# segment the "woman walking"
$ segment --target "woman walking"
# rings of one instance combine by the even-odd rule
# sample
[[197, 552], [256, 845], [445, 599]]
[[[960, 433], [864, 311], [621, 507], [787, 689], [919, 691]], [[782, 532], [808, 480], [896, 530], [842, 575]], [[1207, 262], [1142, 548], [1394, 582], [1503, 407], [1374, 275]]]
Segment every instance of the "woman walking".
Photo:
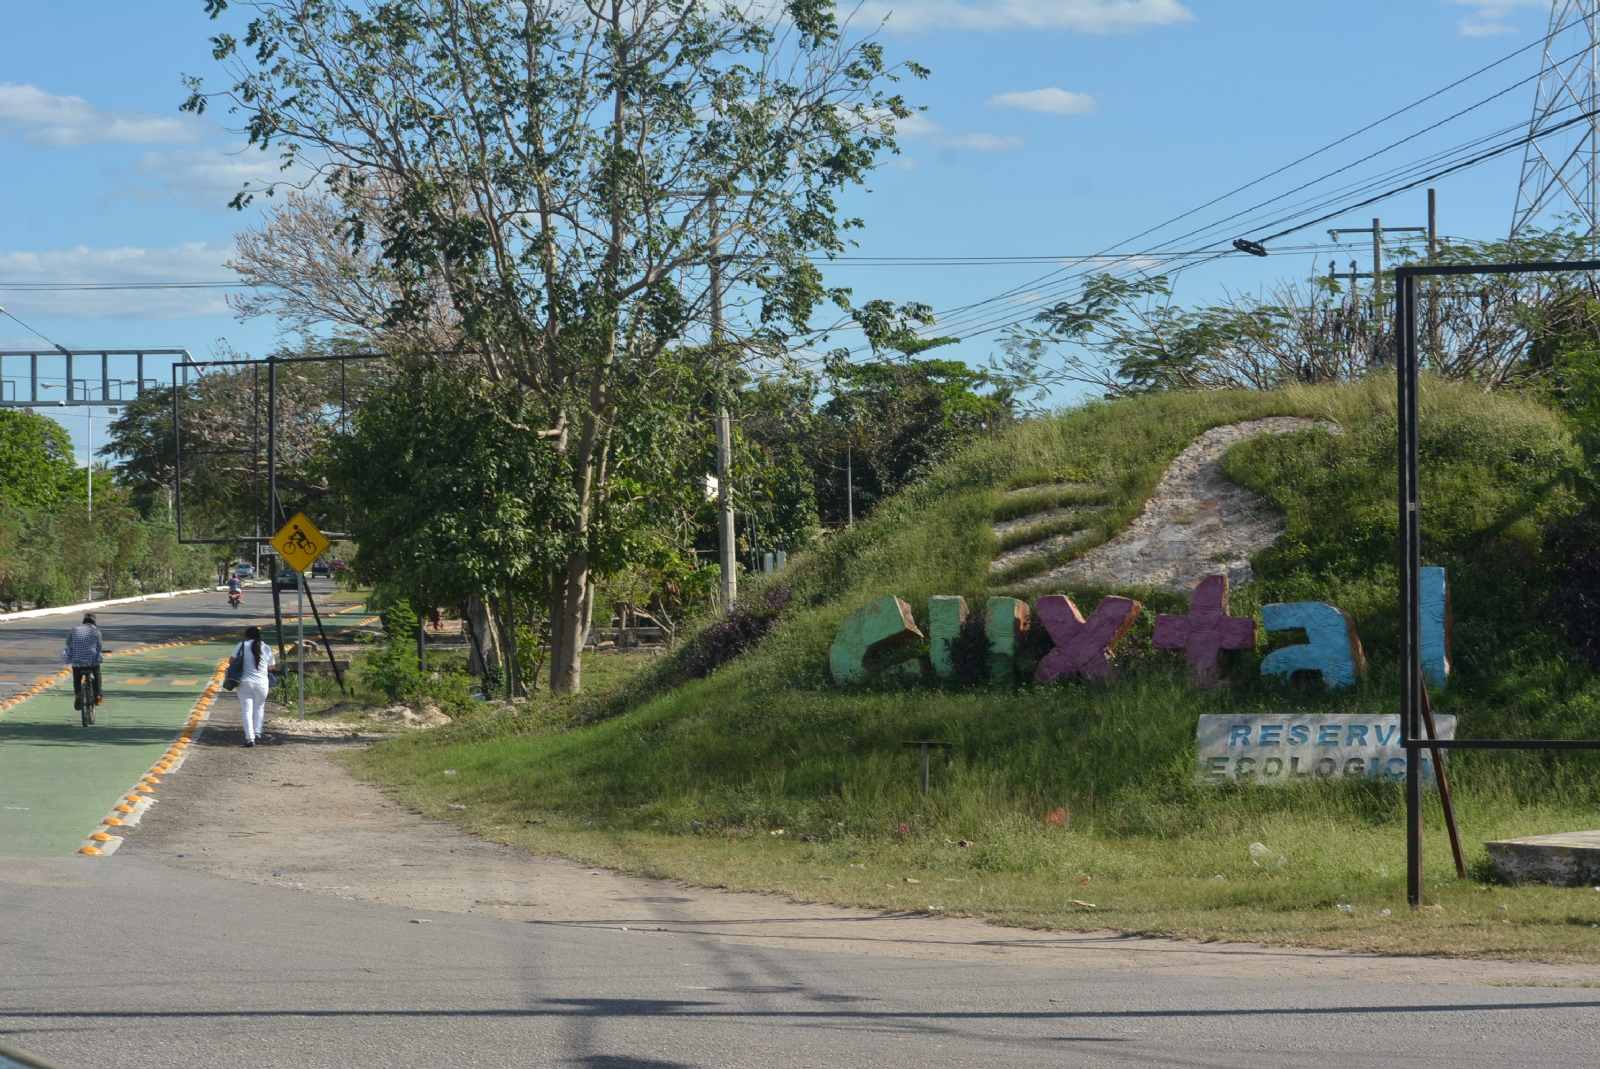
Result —
[[276, 666], [276, 658], [271, 646], [262, 641], [260, 627], [251, 626], [245, 629], [245, 639], [236, 647], [233, 656], [242, 657], [243, 667], [238, 691], [246, 747], [252, 747], [262, 734], [267, 696], [270, 684], [268, 673]]

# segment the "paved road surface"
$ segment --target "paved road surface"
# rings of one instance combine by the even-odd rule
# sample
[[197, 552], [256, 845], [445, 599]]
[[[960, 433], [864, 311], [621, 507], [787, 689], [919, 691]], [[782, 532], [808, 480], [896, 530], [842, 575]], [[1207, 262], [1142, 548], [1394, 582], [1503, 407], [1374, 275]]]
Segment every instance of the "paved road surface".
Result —
[[403, 812], [351, 778], [320, 772], [310, 744], [241, 750], [220, 724], [163, 788], [163, 799], [121, 852], [109, 857], [0, 857], [0, 1040], [73, 1069], [575, 1067], [582, 1069], [686, 1069], [690, 1067], [1322, 1067], [1578, 1067], [1600, 1062], [1600, 973], [1591, 967], [1392, 960], [1263, 948], [1202, 948], [1094, 934], [1014, 932], [959, 919], [885, 917], [752, 895], [726, 896], [529, 857]]
[[352, 902], [181, 871], [144, 858], [9, 861], [0, 877], [0, 1040], [76, 1069], [129, 1067], [530, 1067], [930, 1067], [1161, 1066], [1250, 1067], [1593, 1066], [1600, 1032], [1600, 990], [1483, 986], [1465, 969], [1456, 983], [1406, 984], [1308, 976], [1305, 980], [1038, 968], [766, 948], [684, 932], [525, 921]]
[[[109, 607], [95, 611], [108, 651], [222, 635], [253, 624], [264, 627], [272, 621], [271, 592], [264, 585], [247, 587], [241, 609], [229, 609], [225, 592], [218, 591]], [[80, 621], [77, 613], [26, 619], [7, 620], [0, 616], [0, 702], [31, 686], [37, 678], [54, 676], [62, 667], [59, 655], [69, 628]], [[336, 597], [331, 580], [311, 580], [311, 589], [320, 610]], [[293, 592], [283, 592], [285, 614], [292, 618], [295, 609]], [[285, 641], [294, 641], [286, 627]]]
[[[224, 593], [211, 593], [112, 607], [97, 613], [110, 655], [102, 669], [106, 700], [93, 727], [84, 728], [74, 707], [70, 680], [60, 681], [0, 713], [0, 856], [71, 855], [173, 740], [238, 633], [246, 624], [270, 622], [270, 592], [256, 588], [247, 595], [247, 609], [229, 610]], [[0, 701], [39, 681], [55, 680], [62, 667], [59, 657], [65, 631], [81, 617], [71, 614], [0, 623]], [[331, 582], [312, 588], [322, 608], [334, 612]]]

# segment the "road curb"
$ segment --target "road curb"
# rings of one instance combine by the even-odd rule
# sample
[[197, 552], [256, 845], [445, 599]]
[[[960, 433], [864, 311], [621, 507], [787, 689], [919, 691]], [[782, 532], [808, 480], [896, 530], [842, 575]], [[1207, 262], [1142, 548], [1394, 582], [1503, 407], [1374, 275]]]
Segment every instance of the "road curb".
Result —
[[34, 619], [48, 616], [93, 611], [101, 608], [154, 600], [166, 599], [200, 593], [212, 592], [212, 588], [198, 588], [190, 590], [168, 592], [62, 606], [0, 614], [0, 624], [12, 620]]
[[[180, 647], [211, 642], [235, 633], [235, 628], [209, 636], [195, 639], [148, 645], [106, 653], [106, 658], [134, 655], [159, 649]], [[0, 715], [25, 700], [65, 679], [70, 678], [72, 668], [68, 667], [48, 681], [37, 683], [16, 695], [0, 702]], [[375, 615], [332, 634], [341, 634], [382, 618]], [[330, 620], [357, 607], [353, 606], [325, 617]], [[164, 595], [153, 595], [150, 597], [159, 597]], [[295, 616], [296, 623], [301, 618]]]
[[180, 769], [189, 749], [200, 735], [225, 675], [229, 659], [225, 656], [219, 662], [209, 683], [196, 703], [184, 726], [166, 753], [151, 766], [100, 823], [96, 830], [88, 835], [75, 853], [90, 856], [106, 856], [115, 852], [125, 839], [114, 830], [136, 826], [148, 808], [158, 800], [154, 795], [155, 787], [163, 783], [162, 776], [174, 774]]

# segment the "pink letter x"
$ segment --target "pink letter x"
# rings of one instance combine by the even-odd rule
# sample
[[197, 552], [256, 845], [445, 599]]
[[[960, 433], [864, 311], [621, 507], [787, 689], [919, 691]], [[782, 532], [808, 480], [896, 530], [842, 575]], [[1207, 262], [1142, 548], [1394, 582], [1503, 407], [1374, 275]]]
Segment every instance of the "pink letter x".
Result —
[[1110, 649], [1131, 628], [1142, 608], [1139, 602], [1119, 596], [1108, 596], [1101, 601], [1087, 622], [1071, 599], [1062, 595], [1049, 595], [1039, 598], [1034, 605], [1034, 611], [1056, 645], [1039, 663], [1034, 678], [1035, 683], [1057, 681], [1078, 673], [1088, 679], [1112, 679], [1118, 674], [1111, 664]]
[[1228, 581], [1225, 575], [1211, 575], [1202, 580], [1192, 593], [1188, 616], [1160, 614], [1156, 618], [1152, 639], [1153, 647], [1170, 649], [1186, 648], [1192, 679], [1197, 685], [1211, 687], [1218, 686], [1218, 658], [1221, 649], [1244, 649], [1253, 647], [1256, 640], [1256, 625], [1253, 619], [1227, 616]]

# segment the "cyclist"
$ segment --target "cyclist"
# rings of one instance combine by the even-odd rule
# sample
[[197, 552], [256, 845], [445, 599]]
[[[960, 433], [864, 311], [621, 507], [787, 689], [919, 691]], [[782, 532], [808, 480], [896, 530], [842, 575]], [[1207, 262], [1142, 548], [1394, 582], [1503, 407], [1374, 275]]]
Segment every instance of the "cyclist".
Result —
[[104, 658], [102, 638], [95, 614], [86, 612], [80, 624], [73, 627], [69, 633], [62, 657], [72, 667], [75, 702], [74, 708], [80, 711], [103, 703], [101, 669]]

